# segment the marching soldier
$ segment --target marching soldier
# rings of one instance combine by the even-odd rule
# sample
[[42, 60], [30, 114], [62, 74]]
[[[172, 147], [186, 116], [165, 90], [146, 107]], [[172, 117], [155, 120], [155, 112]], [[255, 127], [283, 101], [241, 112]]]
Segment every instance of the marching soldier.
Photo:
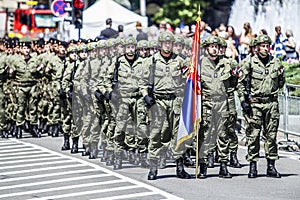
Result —
[[[150, 170], [148, 174], [148, 180], [153, 180], [157, 179], [157, 169], [159, 157], [164, 147], [164, 143], [169, 143], [178, 131], [179, 119], [181, 110], [182, 98], [183, 84], [185, 80], [182, 73], [182, 66], [184, 66], [184, 60], [179, 56], [172, 52], [174, 39], [174, 35], [170, 32], [161, 33], [158, 40], [161, 45], [160, 51], [148, 59], [146, 66], [150, 66], [145, 71], [144, 76], [149, 78], [143, 79], [140, 80], [143, 81], [148, 79], [147, 83], [141, 83], [142, 87], [142, 93], [144, 97], [146, 105], [150, 108], [151, 121], [150, 124], [150, 132], [148, 152], [148, 157], [150, 165]], [[176, 161], [176, 174], [178, 178], [188, 179], [190, 176], [184, 169], [182, 156], [184, 152], [178, 152], [174, 151], [174, 157]], [[170, 131], [163, 131], [163, 125], [166, 118], [167, 117], [169, 123]]]
[[207, 178], [207, 172], [208, 156], [211, 151], [216, 145], [218, 140], [218, 151], [220, 166], [219, 177], [224, 178], [232, 178], [232, 175], [228, 172], [227, 165], [229, 153], [228, 144], [229, 139], [228, 138], [227, 126], [229, 114], [228, 101], [228, 94], [229, 88], [233, 87], [235, 73], [232, 72], [232, 63], [225, 59], [220, 60], [219, 54], [220, 40], [217, 36], [210, 36], [204, 40], [202, 44], [205, 50], [205, 54], [201, 59], [201, 74], [202, 96], [202, 120], [200, 124], [199, 135], [199, 156], [200, 170], [198, 176], [200, 178]]
[[38, 64], [36, 57], [31, 57], [30, 54], [31, 47], [30, 46], [30, 42], [23, 42], [21, 48], [21, 55], [15, 55], [14, 59], [10, 66], [12, 70], [10, 72], [15, 74], [17, 85], [17, 101], [18, 105], [17, 116], [17, 122], [16, 120], [17, 129], [16, 138], [22, 138], [22, 127], [25, 123], [26, 110], [29, 110], [29, 116], [31, 129], [33, 137], [41, 137], [38, 132], [37, 105], [37, 88], [36, 86], [37, 82], [37, 78], [39, 78], [39, 73], [37, 69]]

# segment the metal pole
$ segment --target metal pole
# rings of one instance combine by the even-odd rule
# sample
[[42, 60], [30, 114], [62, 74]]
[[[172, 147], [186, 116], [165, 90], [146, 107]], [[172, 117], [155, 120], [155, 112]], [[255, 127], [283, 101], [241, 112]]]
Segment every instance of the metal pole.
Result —
[[288, 106], [289, 108], [288, 101], [288, 88], [285, 84], [284, 86], [284, 100], [283, 104], [284, 108], [283, 117], [283, 123], [284, 133], [286, 141], [288, 141], [287, 127], [288, 125]]
[[146, 16], [146, 0], [140, 0], [140, 11], [142, 16]]
[[78, 39], [82, 38], [81, 37], [81, 29], [79, 27], [78, 32]]

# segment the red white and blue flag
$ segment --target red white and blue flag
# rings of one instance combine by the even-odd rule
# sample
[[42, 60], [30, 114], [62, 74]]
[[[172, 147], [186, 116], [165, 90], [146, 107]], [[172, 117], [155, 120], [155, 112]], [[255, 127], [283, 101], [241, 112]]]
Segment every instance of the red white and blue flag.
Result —
[[197, 126], [201, 120], [201, 94], [200, 71], [200, 21], [200, 17], [198, 17], [195, 30], [192, 47], [192, 55], [189, 68], [187, 80], [185, 88], [184, 96], [181, 113], [178, 132], [177, 137], [177, 142], [176, 149], [179, 149], [181, 145], [187, 140], [192, 138], [197, 130]]

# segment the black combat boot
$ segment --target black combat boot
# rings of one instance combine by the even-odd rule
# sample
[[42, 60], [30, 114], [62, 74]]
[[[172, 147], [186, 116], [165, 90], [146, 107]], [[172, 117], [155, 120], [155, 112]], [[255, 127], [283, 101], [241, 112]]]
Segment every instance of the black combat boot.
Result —
[[13, 124], [10, 132], [12, 136], [12, 137], [16, 137], [17, 133], [17, 127], [15, 121], [14, 124]]
[[38, 126], [36, 125], [31, 125], [31, 132], [32, 136], [36, 138], [40, 138], [41, 136], [38, 130]]
[[9, 136], [9, 134], [7, 130], [2, 130], [1, 133], [2, 138], [8, 138]]
[[231, 153], [230, 156], [230, 167], [239, 168], [241, 168], [242, 167], [237, 158], [237, 154], [235, 153]]
[[78, 153], [78, 143], [79, 137], [76, 137], [72, 138], [72, 142], [73, 144], [72, 143], [71, 153], [73, 154]]
[[96, 159], [98, 155], [98, 147], [97, 143], [93, 142], [92, 144], [91, 142], [91, 148], [90, 152], [89, 159]]
[[190, 152], [191, 152], [190, 149], [187, 149], [185, 153], [184, 154], [184, 164], [186, 167], [190, 167], [194, 166], [194, 162], [191, 158], [190, 155], [191, 157]]
[[228, 171], [227, 167], [227, 163], [225, 162], [221, 162], [220, 164], [219, 177], [222, 178], [232, 178], [232, 176], [230, 172]]
[[117, 154], [116, 152], [114, 163], [113, 169], [115, 170], [122, 169], [122, 157], [120, 152], [118, 152]]
[[84, 151], [82, 152], [82, 156], [89, 156], [90, 154], [90, 144], [86, 145], [83, 145], [83, 147]]
[[143, 152], [145, 153], [141, 153], [140, 156], [141, 167], [144, 168], [149, 168], [150, 166], [150, 164], [147, 158], [147, 153]]
[[22, 127], [20, 126], [16, 126], [16, 134], [15, 135], [17, 139], [20, 138], [22, 138]]
[[267, 159], [267, 177], [277, 178], [281, 178], [281, 174], [278, 172], [277, 171], [275, 167], [275, 160], [273, 160]]
[[64, 143], [62, 147], [61, 148], [62, 151], [69, 150], [70, 150], [70, 143], [69, 138], [70, 138], [69, 134], [66, 134], [65, 132], [64, 137]]
[[203, 179], [207, 178], [207, 164], [205, 163], [200, 163], [199, 168], [200, 166], [199, 174], [198, 172], [198, 177], [199, 179]]
[[112, 151], [106, 151], [107, 156], [106, 159], [106, 166], [112, 166], [114, 162], [114, 152]]
[[43, 119], [42, 122], [42, 132], [43, 134], [48, 132], [48, 130], [47, 119]]
[[57, 124], [53, 125], [52, 133], [52, 137], [58, 137], [59, 135], [59, 126], [60, 125]]
[[52, 136], [53, 131], [54, 127], [54, 125], [49, 125], [48, 127], [47, 134], [48, 132], [48, 136]]
[[250, 164], [249, 173], [248, 174], [248, 178], [256, 178], [258, 173], [257, 170], [257, 162], [255, 161], [251, 161]]
[[214, 153], [212, 152], [208, 154], [208, 159], [207, 157], [208, 161], [207, 167], [210, 168], [214, 168]]
[[187, 179], [191, 178], [190, 174], [189, 174], [184, 170], [183, 159], [182, 157], [176, 160], [176, 172], [177, 178]]
[[157, 172], [158, 174], [157, 166], [157, 162], [153, 161], [155, 160], [151, 160], [149, 161], [150, 167], [150, 169], [148, 175], [148, 180], [156, 180], [157, 178]]

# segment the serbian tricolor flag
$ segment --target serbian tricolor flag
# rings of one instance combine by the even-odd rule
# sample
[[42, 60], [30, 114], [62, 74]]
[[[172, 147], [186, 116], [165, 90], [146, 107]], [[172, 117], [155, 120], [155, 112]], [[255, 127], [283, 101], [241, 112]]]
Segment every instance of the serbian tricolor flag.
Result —
[[200, 72], [200, 21], [200, 17], [198, 17], [195, 30], [192, 47], [192, 55], [189, 68], [187, 80], [185, 88], [184, 96], [181, 113], [179, 123], [179, 127], [177, 136], [177, 140], [176, 149], [180, 149], [182, 143], [183, 145], [185, 140], [191, 139], [194, 135], [197, 129], [197, 127], [201, 120], [201, 95]]

